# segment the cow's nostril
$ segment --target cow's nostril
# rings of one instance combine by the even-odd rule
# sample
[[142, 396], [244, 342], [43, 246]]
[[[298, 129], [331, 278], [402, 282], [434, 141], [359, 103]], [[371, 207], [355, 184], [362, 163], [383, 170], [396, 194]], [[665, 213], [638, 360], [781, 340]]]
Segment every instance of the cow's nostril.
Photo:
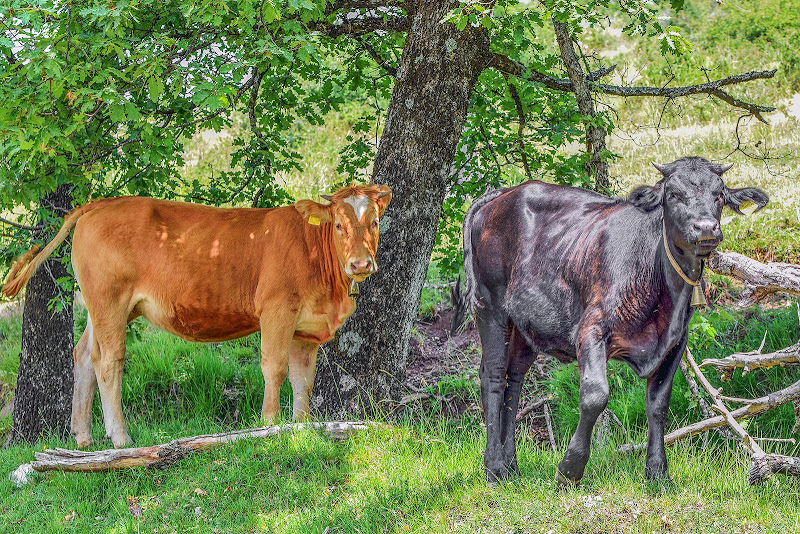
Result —
[[693, 222], [693, 226], [694, 230], [698, 232], [701, 238], [708, 238], [715, 237], [719, 232], [719, 222], [714, 219], [706, 219]]
[[359, 273], [371, 273], [373, 270], [373, 263], [370, 259], [360, 260], [351, 262], [351, 271]]

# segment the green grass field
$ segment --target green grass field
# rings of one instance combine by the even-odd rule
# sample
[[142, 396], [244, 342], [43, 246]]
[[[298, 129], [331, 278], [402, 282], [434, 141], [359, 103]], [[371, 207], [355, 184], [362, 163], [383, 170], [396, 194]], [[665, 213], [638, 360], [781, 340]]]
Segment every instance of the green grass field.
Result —
[[[737, 450], [720, 445], [701, 449], [698, 443], [684, 443], [668, 451], [674, 484], [659, 486], [644, 482], [642, 454], [624, 457], [610, 450], [595, 450], [580, 489], [563, 491], [556, 488], [552, 475], [560, 455], [520, 441], [520, 479], [493, 488], [486, 485], [482, 469], [483, 433], [475, 420], [472, 424], [438, 422], [399, 423], [388, 429], [367, 431], [337, 443], [311, 431], [285, 435], [270, 441], [248, 441], [198, 454], [166, 470], [137, 469], [106, 473], [49, 473], [18, 490], [7, 480], [0, 480], [0, 532], [223, 532], [348, 533], [463, 532], [566, 533], [659, 532], [728, 533], [796, 532], [800, 528], [798, 482], [782, 479], [753, 488], [746, 485], [747, 458]], [[5, 449], [0, 456], [0, 472], [6, 473], [31, 457], [31, 448]], [[179, 431], [180, 435], [216, 429], [207, 421], [197, 421]], [[156, 438], [158, 433], [139, 433], [139, 438]], [[50, 440], [49, 446], [64, 445]]]

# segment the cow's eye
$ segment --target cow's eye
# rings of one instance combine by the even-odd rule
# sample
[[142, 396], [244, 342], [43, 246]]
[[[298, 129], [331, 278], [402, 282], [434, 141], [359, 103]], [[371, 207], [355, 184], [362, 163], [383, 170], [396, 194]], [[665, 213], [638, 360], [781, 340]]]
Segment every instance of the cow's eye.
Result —
[[374, 228], [378, 228], [379, 224], [379, 220], [377, 219], [375, 219], [372, 224], [373, 229]]
[[337, 230], [341, 230], [342, 228], [342, 226], [340, 222], [336, 222], [335, 227]]

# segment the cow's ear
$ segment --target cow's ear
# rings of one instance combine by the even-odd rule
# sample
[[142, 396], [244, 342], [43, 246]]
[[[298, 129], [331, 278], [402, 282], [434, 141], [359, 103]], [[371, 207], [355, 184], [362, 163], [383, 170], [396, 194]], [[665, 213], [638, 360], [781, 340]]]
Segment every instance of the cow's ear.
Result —
[[634, 189], [628, 196], [628, 201], [635, 206], [645, 212], [649, 212], [655, 209], [661, 205], [663, 193], [663, 180], [658, 182], [653, 186], [641, 186]]
[[392, 192], [388, 185], [381, 185], [379, 188], [379, 192], [377, 196], [377, 200], [379, 216], [382, 216], [387, 207], [391, 200], [392, 196]]
[[[748, 187], [739, 189], [726, 189], [724, 197], [725, 204], [738, 214], [744, 214], [742, 210], [752, 213], [761, 209], [769, 202], [769, 197], [765, 192], [757, 188]], [[750, 202], [757, 206], [756, 210], [750, 211], [747, 207]]]
[[330, 223], [333, 219], [330, 205], [323, 205], [307, 199], [298, 201], [294, 205], [305, 221], [313, 225], [319, 225], [323, 223]]

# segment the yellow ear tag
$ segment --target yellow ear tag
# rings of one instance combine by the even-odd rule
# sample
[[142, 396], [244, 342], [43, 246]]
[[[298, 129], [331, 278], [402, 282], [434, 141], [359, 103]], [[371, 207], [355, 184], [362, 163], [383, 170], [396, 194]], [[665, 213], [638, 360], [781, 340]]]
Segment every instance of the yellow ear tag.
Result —
[[751, 201], [743, 201], [739, 206], [739, 210], [746, 215], [750, 215], [758, 208], [757, 204]]
[[315, 226], [319, 226], [321, 223], [321, 219], [315, 215], [311, 215], [308, 219], [308, 223]]

